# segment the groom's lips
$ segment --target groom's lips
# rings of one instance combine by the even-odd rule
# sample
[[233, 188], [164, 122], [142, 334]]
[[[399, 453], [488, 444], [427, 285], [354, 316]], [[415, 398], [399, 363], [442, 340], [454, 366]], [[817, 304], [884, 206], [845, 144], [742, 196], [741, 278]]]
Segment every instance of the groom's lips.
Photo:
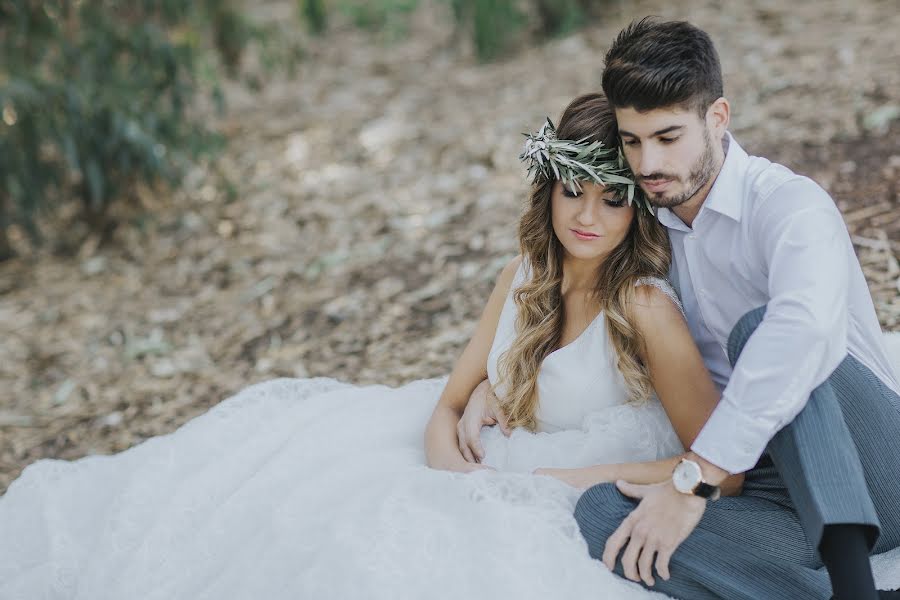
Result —
[[672, 180], [669, 179], [665, 180], [642, 180], [641, 183], [642, 187], [648, 191], [657, 192], [665, 189]]

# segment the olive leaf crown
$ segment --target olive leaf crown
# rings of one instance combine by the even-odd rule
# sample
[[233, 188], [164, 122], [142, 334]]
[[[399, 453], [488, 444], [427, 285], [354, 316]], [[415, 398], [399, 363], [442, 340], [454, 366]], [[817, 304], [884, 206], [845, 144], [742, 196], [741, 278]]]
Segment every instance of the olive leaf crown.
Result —
[[642, 193], [636, 187], [629, 168], [625, 164], [624, 157], [619, 147], [612, 148], [604, 146], [600, 141], [589, 142], [587, 137], [580, 140], [561, 140], [557, 138], [556, 128], [549, 116], [536, 134], [523, 133], [526, 137], [523, 153], [518, 158], [528, 165], [528, 174], [535, 182], [544, 177], [549, 180], [557, 179], [574, 191], [581, 191], [580, 180], [591, 181], [613, 189], [618, 197], [624, 198], [630, 207], [634, 199], [651, 214], [655, 214], [653, 209]]

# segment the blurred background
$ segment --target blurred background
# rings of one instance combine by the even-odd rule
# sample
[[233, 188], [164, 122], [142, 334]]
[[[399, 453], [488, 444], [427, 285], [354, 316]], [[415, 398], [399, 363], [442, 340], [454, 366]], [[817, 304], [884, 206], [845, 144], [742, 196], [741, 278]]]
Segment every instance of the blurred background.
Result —
[[354, 382], [392, 384], [448, 374], [472, 332], [501, 266], [517, 252], [516, 223], [528, 188], [518, 156], [524, 137], [581, 93], [598, 90], [604, 52], [621, 26], [646, 15], [689, 20], [710, 33], [720, 53], [736, 139], [751, 153], [768, 157], [813, 178], [831, 192], [847, 222], [885, 330], [900, 330], [900, 43], [900, 7], [895, 0], [714, 1], [518, 0], [79, 1], [0, 0], [0, 493], [28, 464], [40, 458], [72, 458], [115, 452], [174, 429], [249, 384], [276, 377], [326, 376]]

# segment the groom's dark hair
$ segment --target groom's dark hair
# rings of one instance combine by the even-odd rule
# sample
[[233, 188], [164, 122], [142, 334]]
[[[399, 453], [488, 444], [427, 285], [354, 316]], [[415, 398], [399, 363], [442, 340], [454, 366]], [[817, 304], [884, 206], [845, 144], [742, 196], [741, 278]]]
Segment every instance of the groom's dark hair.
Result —
[[659, 21], [654, 17], [646, 17], [628, 25], [619, 33], [605, 57], [605, 67], [602, 77], [602, 88], [613, 107], [625, 108], [629, 107], [641, 112], [659, 108], [678, 106], [695, 110], [703, 117], [711, 103], [723, 95], [722, 74], [718, 55], [711, 39], [707, 33], [685, 21]]

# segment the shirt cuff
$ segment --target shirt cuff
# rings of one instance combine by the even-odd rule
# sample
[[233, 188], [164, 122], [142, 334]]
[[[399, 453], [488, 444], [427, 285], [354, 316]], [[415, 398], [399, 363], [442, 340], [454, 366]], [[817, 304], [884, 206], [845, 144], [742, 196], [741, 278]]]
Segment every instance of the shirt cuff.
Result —
[[770, 428], [744, 412], [736, 409], [723, 396], [716, 408], [691, 446], [691, 450], [709, 462], [733, 474], [744, 472], [753, 468], [763, 453], [772, 435]]

